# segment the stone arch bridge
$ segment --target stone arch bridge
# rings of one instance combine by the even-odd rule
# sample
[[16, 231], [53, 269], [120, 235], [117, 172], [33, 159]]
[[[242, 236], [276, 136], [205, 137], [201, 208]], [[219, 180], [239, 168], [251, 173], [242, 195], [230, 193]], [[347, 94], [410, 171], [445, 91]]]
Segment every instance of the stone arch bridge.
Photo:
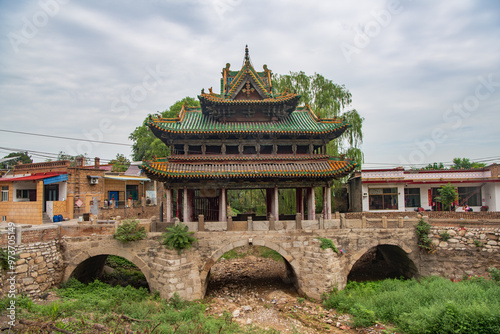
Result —
[[[177, 251], [167, 249], [160, 244], [161, 233], [149, 233], [146, 240], [124, 243], [114, 240], [111, 235], [94, 235], [87, 237], [79, 237], [63, 238], [62, 247], [64, 266], [63, 280], [74, 276], [84, 281], [93, 279], [102, 269], [107, 255], [115, 255], [125, 258], [138, 266], [145, 276], [152, 291], [158, 291], [163, 298], [169, 298], [175, 291], [183, 298], [190, 300], [204, 298], [212, 266], [225, 253], [237, 247], [251, 245], [264, 246], [276, 251], [284, 258], [287, 269], [287, 278], [292, 280], [299, 293], [315, 298], [320, 298], [322, 293], [327, 292], [334, 287], [341, 289], [345, 287], [349, 273], [355, 264], [362, 256], [375, 248], [381, 249], [386, 262], [396, 265], [404, 276], [411, 277], [419, 275], [420, 258], [415, 236], [415, 231], [413, 226], [398, 228], [367, 228], [258, 231], [195, 232], [195, 237], [199, 240], [189, 251], [184, 250], [179, 256]], [[339, 249], [343, 248], [346, 253], [338, 254], [329, 249], [321, 249], [317, 237], [330, 238]]]

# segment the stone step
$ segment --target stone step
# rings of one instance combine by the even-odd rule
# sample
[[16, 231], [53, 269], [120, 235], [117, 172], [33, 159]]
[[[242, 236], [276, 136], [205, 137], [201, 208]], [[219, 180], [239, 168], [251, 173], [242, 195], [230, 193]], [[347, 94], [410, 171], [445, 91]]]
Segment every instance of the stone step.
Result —
[[52, 219], [47, 215], [48, 214], [44, 212], [42, 218], [42, 222], [43, 224], [52, 223]]

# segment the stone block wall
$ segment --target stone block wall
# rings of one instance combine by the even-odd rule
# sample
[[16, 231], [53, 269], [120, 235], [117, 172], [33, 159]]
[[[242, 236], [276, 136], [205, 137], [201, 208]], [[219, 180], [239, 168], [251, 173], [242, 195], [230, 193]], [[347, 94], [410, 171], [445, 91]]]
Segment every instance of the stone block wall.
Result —
[[[422, 213], [422, 214], [432, 219], [466, 219], [477, 220], [481, 219], [486, 220], [500, 220], [500, 212], [487, 211], [471, 212], [440, 211], [426, 211]], [[418, 218], [419, 213], [414, 211], [400, 212], [402, 211], [396, 211], [392, 212], [351, 212], [345, 213], [347, 219], [361, 219], [361, 217], [372, 218], [380, 218], [383, 216], [390, 218], [406, 217], [411, 218]]]
[[10, 281], [14, 278], [16, 290], [15, 295], [26, 294], [31, 297], [38, 297], [52, 287], [60, 284], [63, 276], [63, 262], [62, 255], [59, 248], [59, 240], [54, 240], [43, 242], [38, 242], [27, 244], [21, 244], [16, 247], [16, 252], [19, 256], [15, 266], [15, 271], [2, 271], [0, 274], [0, 287], [2, 296], [6, 295], [10, 287]]
[[[433, 226], [429, 234], [435, 249], [429, 253], [422, 251], [420, 253], [420, 273], [425, 276], [432, 275], [437, 275], [451, 278], [452, 279], [460, 279], [466, 276], [477, 276], [488, 277], [487, 269], [490, 267], [500, 268], [500, 227], [479, 225], [470, 227], [452, 226], [441, 224], [441, 226]], [[451, 237], [446, 242], [441, 235], [445, 232]]]

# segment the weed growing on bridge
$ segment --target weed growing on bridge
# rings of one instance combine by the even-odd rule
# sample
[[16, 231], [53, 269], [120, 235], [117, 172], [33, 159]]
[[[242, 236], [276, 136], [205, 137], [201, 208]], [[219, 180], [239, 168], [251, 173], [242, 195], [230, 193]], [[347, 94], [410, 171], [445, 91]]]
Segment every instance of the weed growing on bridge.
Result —
[[446, 242], [447, 241], [451, 238], [451, 235], [447, 232], [446, 231], [441, 233], [440, 232], [440, 236], [442, 240]]
[[331, 239], [325, 238], [317, 238], [321, 243], [320, 248], [325, 249], [331, 248], [335, 253], [337, 253], [339, 252], [337, 248]]
[[455, 282], [439, 277], [428, 277], [419, 281], [414, 279], [405, 281], [389, 279], [384, 281], [359, 283], [355, 282], [348, 282], [346, 290], [334, 291], [324, 299], [324, 305], [329, 308], [335, 308], [341, 312], [347, 312], [353, 315], [355, 319], [352, 326], [365, 326], [380, 321], [394, 323], [401, 332], [410, 334], [431, 333], [500, 333], [500, 285], [494, 281], [481, 278]]
[[126, 243], [127, 242], [141, 240], [145, 239], [147, 235], [144, 226], [139, 225], [139, 220], [124, 220], [118, 227], [116, 231], [113, 235], [113, 238]]
[[178, 250], [178, 253], [181, 254], [182, 250], [191, 248], [193, 243], [197, 242], [198, 240], [192, 236], [194, 232], [188, 232], [188, 226], [181, 223], [180, 224], [167, 228], [165, 233], [163, 233], [163, 239], [161, 243], [170, 249], [174, 249]]
[[484, 243], [482, 241], [478, 240], [475, 240], [473, 241], [475, 246], [479, 248], [484, 247]]
[[419, 247], [428, 251], [429, 252], [433, 250], [433, 246], [431, 240], [428, 235], [430, 231], [431, 227], [431, 225], [427, 222], [422, 219], [421, 218], [416, 226], [416, 231], [418, 240], [417, 243]]
[[13, 254], [14, 252], [7, 249], [0, 248], [0, 269], [6, 271], [13, 268], [15, 263], [19, 258], [19, 254]]
[[500, 269], [498, 269], [494, 267], [491, 267], [487, 270], [490, 275], [491, 278], [495, 281], [499, 283], [500, 283]]

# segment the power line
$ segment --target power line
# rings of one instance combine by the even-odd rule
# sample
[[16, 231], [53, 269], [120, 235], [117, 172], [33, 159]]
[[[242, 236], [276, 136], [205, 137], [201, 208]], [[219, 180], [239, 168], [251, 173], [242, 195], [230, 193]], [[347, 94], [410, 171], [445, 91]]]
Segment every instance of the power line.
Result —
[[38, 134], [11, 130], [0, 129], [1, 132], [6, 132], [18, 134], [29, 135], [34, 136], [45, 137], [61, 139], [79, 141], [91, 142], [96, 143], [106, 144], [113, 145], [127, 146], [129, 147], [133, 145], [128, 144], [111, 142], [94, 140], [77, 138], [58, 136], [42, 134]]
[[[25, 149], [12, 148], [4, 147], [0, 147], [0, 150], [4, 150], [3, 151], [12, 153], [13, 152], [26, 152], [32, 155], [39, 157], [51, 159], [56, 159], [59, 157], [59, 153], [53, 153], [40, 151]], [[100, 160], [104, 162], [108, 162], [115, 159], [109, 159], [101, 158]], [[91, 158], [84, 156], [87, 159], [91, 159]]]

